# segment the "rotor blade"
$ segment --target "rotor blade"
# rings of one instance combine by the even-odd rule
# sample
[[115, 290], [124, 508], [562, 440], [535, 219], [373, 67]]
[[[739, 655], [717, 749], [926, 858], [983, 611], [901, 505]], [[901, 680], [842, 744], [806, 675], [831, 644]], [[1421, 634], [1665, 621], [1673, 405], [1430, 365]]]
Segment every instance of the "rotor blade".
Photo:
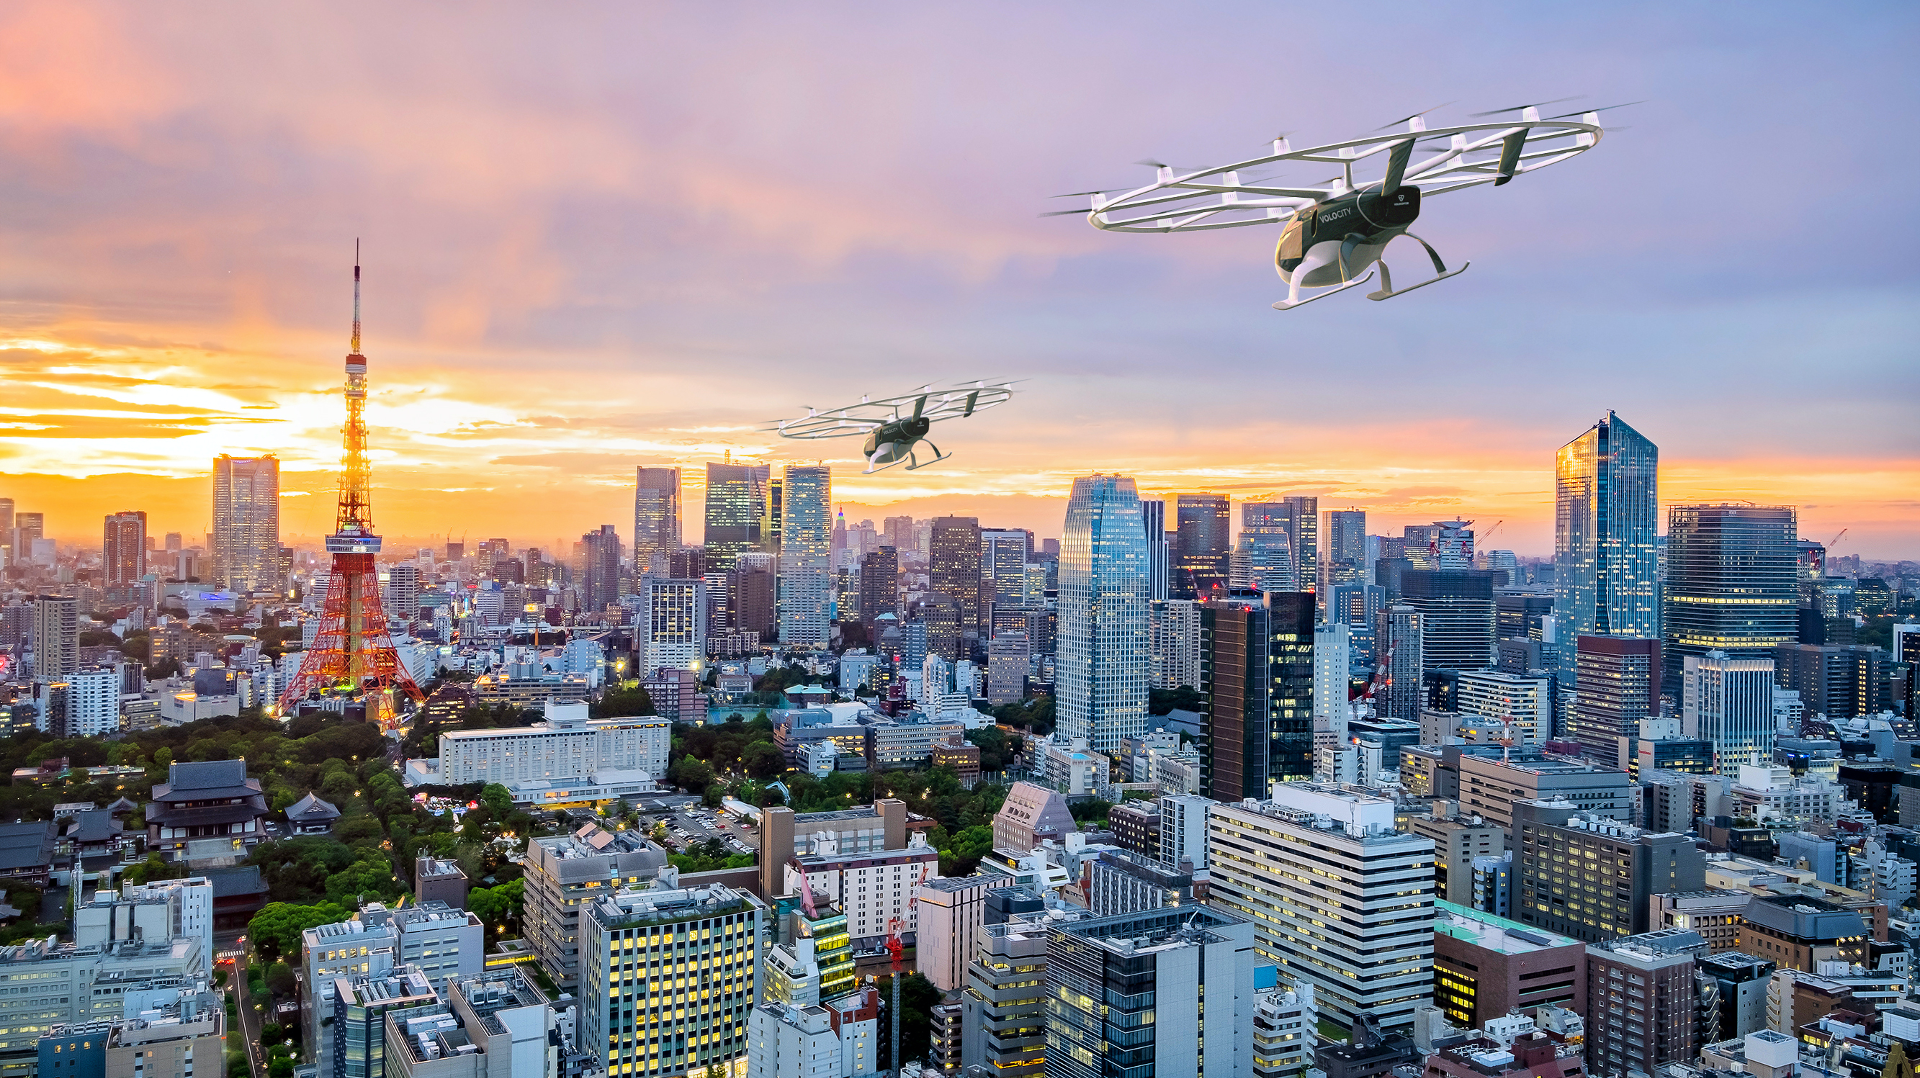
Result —
[[1503, 147], [1497, 170], [1498, 177], [1494, 182], [1495, 186], [1503, 185], [1512, 179], [1525, 143], [1528, 129], [1522, 128], [1508, 135], [1503, 141]]
[[1384, 196], [1391, 196], [1400, 188], [1415, 142], [1411, 137], [1396, 143], [1391, 151], [1381, 192]]
[[1096, 191], [1088, 191], [1068, 193], [1052, 196], [1052, 198], [1073, 197], [1084, 197], [1104, 194], [1104, 191], [1094, 190]]
[[923, 395], [916, 400], [912, 418], [920, 418], [929, 395]]
[[981, 391], [976, 389], [967, 396], [965, 409], [962, 414], [963, 417], [970, 416], [973, 412], [977, 401]]
[[1477, 112], [1469, 115], [1477, 118], [1505, 113], [1578, 99], [1581, 95], [1573, 96], [1536, 102], [1515, 106], [1482, 112]]
[[1157, 168], [1167, 168], [1172, 167], [1165, 163], [1154, 159], [1149, 159], [1136, 160], [1135, 164]]
[[1454, 102], [1447, 102], [1393, 121], [1375, 130], [1386, 130], [1398, 127], [1438, 109], [1446, 107]]
[[1054, 216], [1075, 215], [1084, 216], [1095, 211], [1087, 209], [1075, 209], [1073, 210], [1044, 212], [1036, 215], [1041, 218]]
[[1611, 105], [1593, 109], [1587, 109], [1576, 112], [1549, 117], [1551, 119], [1564, 119], [1584, 115], [1588, 113], [1596, 113], [1643, 103], [1646, 99], [1639, 101]]

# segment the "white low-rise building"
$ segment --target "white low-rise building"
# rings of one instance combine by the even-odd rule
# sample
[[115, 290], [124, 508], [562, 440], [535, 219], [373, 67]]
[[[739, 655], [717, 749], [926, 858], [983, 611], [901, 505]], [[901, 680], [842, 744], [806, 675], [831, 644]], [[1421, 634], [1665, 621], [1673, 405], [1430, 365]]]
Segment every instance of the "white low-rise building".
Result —
[[602, 719], [589, 719], [587, 704], [547, 701], [544, 724], [529, 727], [447, 732], [440, 735], [436, 781], [443, 784], [490, 782], [507, 786], [565, 784], [606, 772], [644, 771], [656, 781], [664, 776], [670, 759], [671, 720], [658, 716], [630, 716]]
[[913, 900], [917, 886], [940, 876], [938, 851], [928, 845], [923, 833], [914, 833], [906, 849], [838, 854], [836, 840], [830, 835], [815, 839], [811, 853], [798, 856], [786, 866], [783, 893], [798, 893], [802, 874], [815, 893], [837, 903], [847, 915], [848, 931], [856, 945], [888, 936], [896, 918], [904, 938], [917, 939], [917, 908]]

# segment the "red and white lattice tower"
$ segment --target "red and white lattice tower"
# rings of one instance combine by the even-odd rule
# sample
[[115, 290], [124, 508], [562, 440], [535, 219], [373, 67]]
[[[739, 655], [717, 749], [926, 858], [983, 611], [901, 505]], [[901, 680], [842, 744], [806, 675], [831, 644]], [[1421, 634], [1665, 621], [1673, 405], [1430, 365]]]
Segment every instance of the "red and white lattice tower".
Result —
[[398, 725], [398, 692], [423, 702], [423, 694], [398, 659], [382, 605], [375, 561], [382, 539], [372, 531], [364, 411], [367, 381], [367, 359], [361, 354], [360, 273], [357, 243], [354, 271], [354, 311], [351, 352], [346, 358], [344, 447], [335, 532], [325, 540], [331, 563], [318, 634], [282, 697], [282, 711], [289, 714], [315, 692], [363, 700], [367, 720], [389, 731]]

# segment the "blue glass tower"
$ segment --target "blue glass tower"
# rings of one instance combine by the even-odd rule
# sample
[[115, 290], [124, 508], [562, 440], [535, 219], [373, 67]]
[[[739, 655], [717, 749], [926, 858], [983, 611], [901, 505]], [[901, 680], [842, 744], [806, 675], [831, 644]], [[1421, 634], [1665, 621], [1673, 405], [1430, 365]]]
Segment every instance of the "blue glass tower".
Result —
[[1094, 751], [1113, 752], [1124, 738], [1145, 734], [1149, 675], [1149, 552], [1136, 485], [1131, 477], [1095, 475], [1074, 480], [1059, 557], [1058, 628], [1056, 659], [1057, 729], [1062, 738], [1084, 737]]

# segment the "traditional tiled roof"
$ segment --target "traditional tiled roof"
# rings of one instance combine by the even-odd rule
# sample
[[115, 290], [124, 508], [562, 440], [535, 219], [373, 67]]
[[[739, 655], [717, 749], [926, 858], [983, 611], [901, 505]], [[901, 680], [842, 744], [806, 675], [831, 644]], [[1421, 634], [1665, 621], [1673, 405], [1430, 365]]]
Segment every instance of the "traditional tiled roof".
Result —
[[319, 798], [311, 792], [300, 800], [286, 809], [285, 814], [289, 821], [318, 823], [331, 821], [340, 818], [341, 812], [333, 805]]
[[0, 825], [0, 871], [16, 871], [22, 869], [51, 865], [56, 841], [56, 825], [49, 821]]

